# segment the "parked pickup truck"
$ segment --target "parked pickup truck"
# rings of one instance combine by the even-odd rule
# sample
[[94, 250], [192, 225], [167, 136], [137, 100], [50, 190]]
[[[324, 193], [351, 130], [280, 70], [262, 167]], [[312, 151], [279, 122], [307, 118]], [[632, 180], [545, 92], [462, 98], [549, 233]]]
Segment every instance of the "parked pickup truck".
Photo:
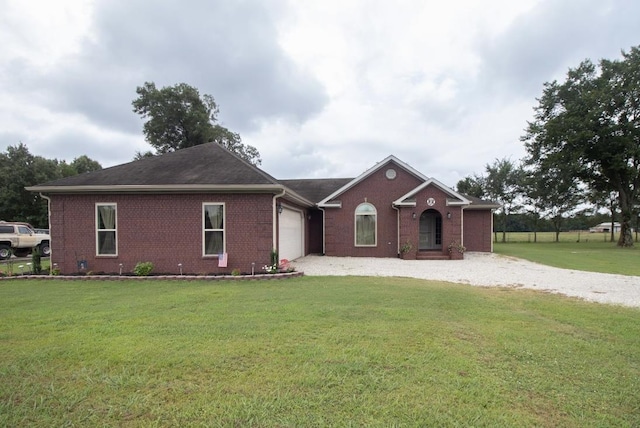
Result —
[[10, 222], [0, 221], [0, 260], [9, 259], [12, 253], [18, 257], [24, 257], [31, 253], [34, 248], [39, 248], [41, 256], [50, 256], [50, 234], [36, 233], [32, 227], [28, 223], [14, 222]]

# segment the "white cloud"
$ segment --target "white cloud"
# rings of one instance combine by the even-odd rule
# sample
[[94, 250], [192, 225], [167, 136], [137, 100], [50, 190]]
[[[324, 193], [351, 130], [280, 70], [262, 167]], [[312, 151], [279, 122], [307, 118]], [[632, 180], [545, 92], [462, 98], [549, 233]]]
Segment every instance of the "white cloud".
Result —
[[640, 3], [623, 0], [512, 0], [469, 1], [398, 0], [304, 1], [285, 0], [226, 2], [168, 0], [151, 6], [144, 0], [0, 0], [0, 37], [3, 41], [0, 59], [0, 141], [5, 147], [23, 141], [34, 154], [71, 160], [85, 154], [108, 166], [131, 160], [136, 150], [147, 150], [141, 131], [143, 122], [130, 110], [136, 87], [150, 80], [161, 86], [185, 82], [215, 97], [221, 108], [220, 121], [261, 151], [264, 170], [279, 178], [356, 176], [391, 153], [448, 185], [484, 169], [484, 165], [504, 156], [518, 160], [525, 152], [519, 140], [544, 82], [560, 77], [584, 58], [612, 58], [637, 43], [637, 18], [640, 14]]
[[84, 39], [90, 36], [92, 2], [85, 0], [68, 0], [44, 1], [22, 0], [6, 0], [2, 2], [2, 18], [0, 18], [0, 34], [3, 41], [3, 48], [0, 52], [0, 57], [2, 61], [21, 59], [38, 67], [50, 67], [55, 65], [57, 61], [66, 56], [79, 52]]

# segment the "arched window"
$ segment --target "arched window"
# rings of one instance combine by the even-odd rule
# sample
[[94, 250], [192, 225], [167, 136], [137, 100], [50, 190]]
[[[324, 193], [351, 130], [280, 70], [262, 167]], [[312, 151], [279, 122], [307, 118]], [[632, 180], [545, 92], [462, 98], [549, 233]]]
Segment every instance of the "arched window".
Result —
[[377, 242], [377, 212], [374, 206], [369, 203], [362, 203], [355, 209], [355, 246], [376, 246]]

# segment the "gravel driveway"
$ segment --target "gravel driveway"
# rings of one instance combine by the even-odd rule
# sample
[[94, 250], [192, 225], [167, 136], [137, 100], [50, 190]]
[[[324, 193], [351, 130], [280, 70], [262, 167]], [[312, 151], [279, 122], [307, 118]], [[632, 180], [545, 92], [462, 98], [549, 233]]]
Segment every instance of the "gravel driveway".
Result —
[[586, 272], [551, 267], [511, 257], [488, 253], [479, 253], [467, 252], [463, 261], [430, 261], [404, 260], [393, 258], [372, 258], [348, 257], [308, 256], [295, 260], [292, 264], [306, 275], [313, 276], [325, 275], [334, 276], [356, 275], [371, 276], [395, 276], [455, 282], [477, 286], [501, 286], [526, 288], [572, 296], [595, 302], [640, 307], [640, 277]]

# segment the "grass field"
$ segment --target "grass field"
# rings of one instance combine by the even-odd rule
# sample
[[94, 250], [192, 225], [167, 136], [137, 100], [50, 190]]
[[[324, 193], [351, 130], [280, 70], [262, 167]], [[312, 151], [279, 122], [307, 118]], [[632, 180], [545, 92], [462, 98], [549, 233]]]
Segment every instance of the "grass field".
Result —
[[522, 290], [481, 288], [408, 279], [347, 277], [343, 278], [304, 277], [282, 281], [253, 282], [19, 281], [0, 281], [0, 426], [256, 426], [511, 426], [640, 426], [640, 310], [588, 303], [559, 296]]
[[621, 248], [610, 242], [589, 241], [581, 240], [580, 242], [574, 241], [548, 242], [531, 243], [523, 242], [494, 243], [494, 252], [501, 254], [517, 257], [552, 266], [563, 268], [587, 271], [619, 274], [640, 276], [640, 243], [631, 248]]

